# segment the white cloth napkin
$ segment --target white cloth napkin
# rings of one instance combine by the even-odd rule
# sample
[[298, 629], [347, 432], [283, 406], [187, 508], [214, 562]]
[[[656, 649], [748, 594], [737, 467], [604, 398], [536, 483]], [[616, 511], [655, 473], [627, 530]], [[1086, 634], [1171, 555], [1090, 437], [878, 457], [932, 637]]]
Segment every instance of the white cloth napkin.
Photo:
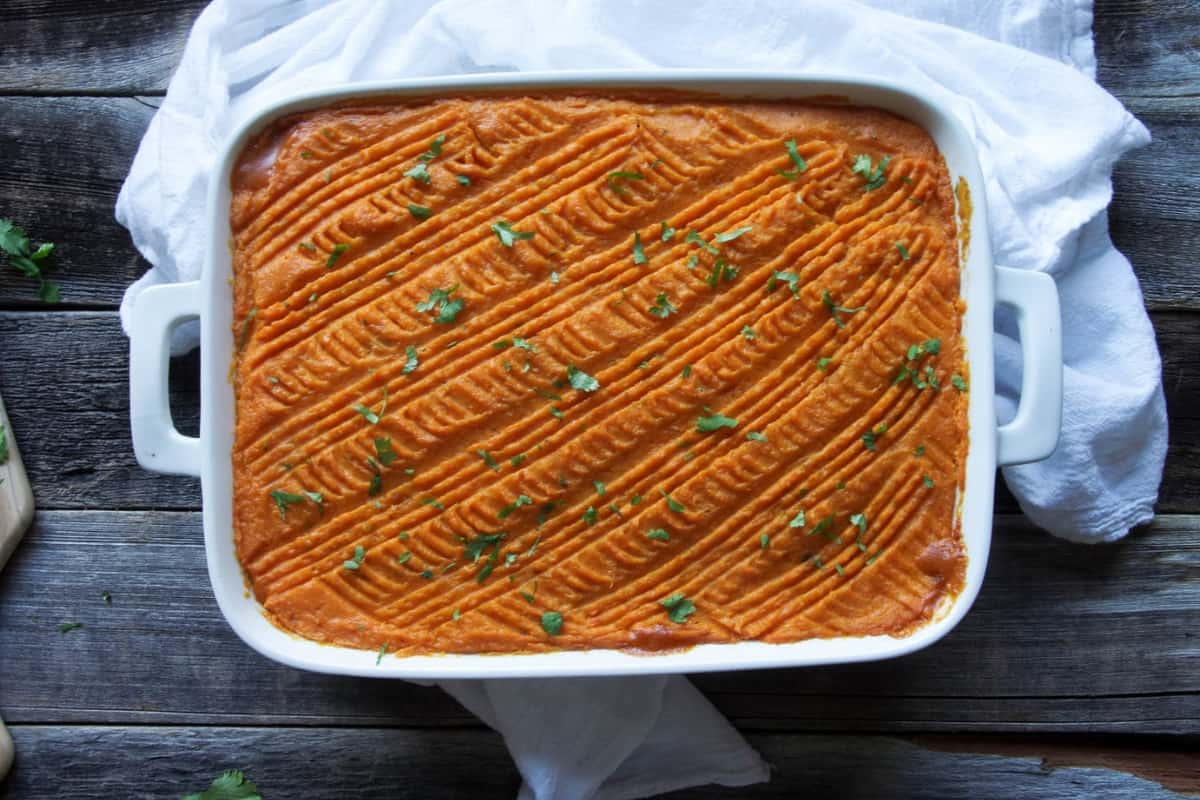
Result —
[[[1034, 522], [1060, 536], [1083, 541], [1114, 540], [1151, 518], [1166, 449], [1166, 419], [1158, 351], [1131, 266], [1109, 241], [1105, 214], [1115, 159], [1150, 139], [1145, 128], [1094, 82], [1090, 3], [1086, 0], [997, 0], [972, 4], [963, 0], [690, 0], [683, 2], [616, 0], [454, 0], [387, 2], [377, 0], [215, 0], [196, 22], [168, 92], [143, 141], [117, 203], [117, 217], [154, 269], [128, 289], [121, 310], [126, 329], [134, 297], [149, 284], [198, 278], [203, 259], [205, 192], [215, 154], [223, 138], [263, 103], [286, 94], [350, 81], [486, 71], [613, 67], [734, 67], [885, 76], [943, 99], [975, 137], [983, 166], [996, 260], [1006, 266], [1047, 271], [1058, 280], [1064, 317], [1065, 396], [1062, 440], [1056, 454], [1042, 463], [1003, 470], [1010, 487]], [[525, 780], [523, 798], [627, 798], [708, 782], [742, 785], [766, 779], [765, 765], [708, 703], [681, 677], [574, 681], [446, 682], [445, 687], [504, 736]], [[1001, 420], [1014, 414], [1021, 360], [1009, 320], [1000, 315], [997, 366]], [[185, 331], [176, 344], [181, 350], [194, 345], [194, 333]]]

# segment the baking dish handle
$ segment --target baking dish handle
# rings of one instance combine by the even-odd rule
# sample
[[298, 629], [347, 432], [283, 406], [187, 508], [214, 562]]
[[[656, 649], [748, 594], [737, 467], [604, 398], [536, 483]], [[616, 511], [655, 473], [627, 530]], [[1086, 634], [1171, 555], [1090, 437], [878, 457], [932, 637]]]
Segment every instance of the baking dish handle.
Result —
[[997, 266], [996, 271], [996, 303], [1011, 307], [1015, 313], [1021, 344], [1023, 367], [1020, 402], [1015, 417], [997, 430], [997, 465], [1007, 466], [1033, 462], [1046, 458], [1056, 450], [1061, 427], [1063, 379], [1061, 324], [1057, 287], [1049, 275], [1039, 272]]
[[170, 409], [168, 383], [171, 333], [179, 323], [199, 316], [200, 306], [199, 281], [148, 287], [138, 296], [131, 318], [130, 357], [130, 406], [132, 437], [136, 459], [143, 468], [162, 473], [199, 476], [201, 460], [200, 439], [183, 435], [175, 428]]

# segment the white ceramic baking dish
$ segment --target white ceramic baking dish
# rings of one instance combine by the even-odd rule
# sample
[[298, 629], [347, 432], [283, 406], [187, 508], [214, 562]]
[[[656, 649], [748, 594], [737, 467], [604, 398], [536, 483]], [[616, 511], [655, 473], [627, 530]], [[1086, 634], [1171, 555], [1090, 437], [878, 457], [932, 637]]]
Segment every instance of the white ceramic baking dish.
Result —
[[[1055, 449], [1060, 425], [1062, 367], [1057, 288], [1047, 275], [993, 266], [982, 177], [971, 140], [951, 114], [929, 98], [888, 82], [773, 72], [687, 71], [606, 71], [477, 75], [353, 85], [310, 93], [264, 108], [228, 139], [212, 177], [207, 214], [209, 249], [201, 281], [149, 288], [139, 297], [132, 319], [130, 382], [133, 443], [139, 463], [148, 470], [201, 477], [207, 563], [218, 606], [237, 634], [264, 656], [296, 667], [329, 673], [426, 679], [447, 678], [585, 676], [691, 672], [831, 664], [898, 656], [928, 646], [949, 632], [966, 613], [980, 589], [990, 548], [995, 467], [1043, 459]], [[414, 98], [495, 92], [604, 91], [625, 89], [699, 92], [732, 98], [785, 99], [841, 97], [856, 105], [884, 108], [920, 124], [933, 136], [955, 182], [962, 177], [971, 189], [970, 243], [963, 255], [964, 329], [971, 379], [968, 416], [970, 441], [960, 505], [961, 527], [968, 559], [965, 587], [957, 597], [942, 604], [930, 622], [907, 637], [877, 636], [812, 640], [788, 644], [741, 643], [707, 645], [651, 656], [604, 650], [505, 655], [387, 656], [376, 666], [376, 653], [315, 643], [286, 633], [270, 623], [244, 583], [232, 536], [231, 484], [234, 396], [228, 377], [233, 350], [229, 211], [231, 170], [241, 150], [255, 133], [280, 116], [350, 99], [384, 96]], [[201, 327], [201, 418], [199, 439], [180, 435], [171, 421], [167, 390], [169, 336], [175, 325], [198, 316]], [[1021, 404], [1014, 420], [998, 428], [993, 405], [993, 308], [1000, 303], [1016, 309], [1024, 361]]]

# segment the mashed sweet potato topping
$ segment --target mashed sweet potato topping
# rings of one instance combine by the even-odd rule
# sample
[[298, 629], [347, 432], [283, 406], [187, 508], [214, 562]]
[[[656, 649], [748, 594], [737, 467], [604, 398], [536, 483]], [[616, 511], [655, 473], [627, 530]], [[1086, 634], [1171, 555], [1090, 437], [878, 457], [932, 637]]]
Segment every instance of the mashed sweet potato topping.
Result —
[[684, 96], [556, 96], [382, 102], [329, 108], [285, 118], [257, 137], [242, 155], [233, 179], [236, 435], [233, 455], [235, 544], [251, 590], [278, 626], [312, 640], [393, 653], [497, 653], [607, 647], [659, 651], [709, 642], [790, 642], [809, 638], [910, 632], [962, 586], [965, 560], [955, 511], [967, 447], [967, 390], [953, 193], [947, 168], [929, 136], [916, 125], [881, 111], [830, 104], [730, 102]]

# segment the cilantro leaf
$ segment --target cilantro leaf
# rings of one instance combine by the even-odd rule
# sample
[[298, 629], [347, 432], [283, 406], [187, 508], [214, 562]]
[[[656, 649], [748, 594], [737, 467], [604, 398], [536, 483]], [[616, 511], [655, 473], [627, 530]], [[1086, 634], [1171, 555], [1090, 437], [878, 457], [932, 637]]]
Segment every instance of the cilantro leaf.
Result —
[[765, 550], [769, 549], [770, 538], [769, 534], [765, 533], [761, 533], [759, 539], [760, 549]]
[[357, 545], [354, 549], [351, 559], [345, 560], [343, 564], [344, 569], [351, 571], [357, 571], [361, 566], [365, 559], [365, 550], [363, 546]]
[[910, 260], [910, 254], [906, 245], [900, 241], [896, 241], [895, 245], [903, 261], [904, 260]]
[[714, 240], [717, 243], [725, 243], [733, 240], [752, 230], [753, 226], [747, 225], [716, 236]]
[[678, 513], [682, 513], [686, 512], [686, 507], [681, 503], [675, 500], [664, 490], [659, 490], [661, 495], [666, 499], [668, 507], [672, 512]]
[[885, 433], [887, 429], [887, 423], [882, 423], [861, 436], [862, 440], [867, 450], [872, 451], [876, 451], [876, 442], [877, 438]]
[[391, 439], [387, 437], [374, 438], [374, 443], [379, 463], [385, 466], [389, 466], [394, 463], [398, 456], [394, 450]]
[[661, 241], [666, 242], [670, 241], [675, 236], [676, 231], [672, 226], [671, 228], [665, 220], [661, 222]]
[[529, 505], [533, 502], [531, 498], [524, 494], [520, 494], [514, 501], [514, 502], [500, 510], [497, 514], [498, 518], [503, 520], [521, 507]]
[[643, 246], [640, 239], [640, 232], [635, 232], [633, 239], [633, 263], [636, 265], [643, 265], [647, 263], [647, 258], [644, 252]]
[[647, 538], [653, 540], [666, 542], [670, 540], [670, 535], [665, 529], [659, 528], [649, 530], [646, 534]]
[[746, 325], [741, 329], [741, 333], [744, 338], [748, 340], [752, 341], [756, 339], [756, 334], [750, 326]]
[[478, 449], [476, 452], [488, 467], [493, 470], [499, 470], [500, 466], [486, 450], [482, 449]]
[[406, 347], [406, 359], [404, 367], [402, 369], [402, 374], [410, 374], [416, 370], [419, 364], [418, 352], [414, 346], [410, 345]]
[[341, 255], [349, 249], [349, 245], [342, 243], [334, 246], [326, 260], [326, 267], [330, 269], [334, 267]]
[[497, 236], [503, 246], [511, 248], [516, 241], [533, 239], [535, 236], [535, 232], [523, 232], [514, 230], [510, 224], [502, 219], [490, 225], [490, 228]]
[[794, 518], [789, 523], [789, 528], [803, 528], [806, 522], [804, 509], [800, 509]]
[[922, 475], [922, 481], [926, 488], [934, 488], [934, 481], [927, 475]]
[[719, 249], [705, 241], [697, 231], [693, 229], [688, 231], [685, 237], [685, 242], [696, 244], [707, 252], [713, 255], [719, 254]]
[[212, 781], [208, 789], [200, 793], [195, 793], [184, 796], [181, 800], [263, 800], [255, 783], [245, 777], [241, 770], [228, 770]]
[[675, 593], [658, 603], [666, 610], [671, 621], [682, 625], [696, 610], [694, 603], [681, 593]]
[[722, 428], [737, 428], [738, 420], [719, 414], [697, 417], [696, 432], [712, 432]]
[[967, 392], [967, 385], [965, 380], [959, 374], [953, 374], [950, 380], [953, 387], [961, 392]]
[[654, 306], [649, 309], [649, 313], [660, 318], [665, 319], [672, 313], [678, 312], [678, 309], [671, 304], [665, 292], [659, 292], [656, 298]]
[[370, 408], [362, 404], [357, 404], [352, 407], [352, 409], [364, 417], [367, 422], [373, 425], [378, 424], [379, 420], [379, 416]]
[[561, 633], [563, 625], [563, 618], [561, 612], [551, 611], [547, 611], [542, 614], [541, 621], [541, 626], [546, 633], [551, 636], [556, 636]]
[[467, 175], [461, 174], [456, 175], [456, 179], [459, 184], [463, 186], [471, 186], [471, 180]]
[[470, 559], [472, 563], [477, 563], [484, 552], [490, 548], [491, 552], [486, 562], [476, 575], [477, 583], [483, 583], [493, 570], [499, 558], [500, 552], [500, 543], [507, 537], [503, 532], [493, 534], [479, 534], [470, 541], [465, 543], [464, 556]]
[[617, 181], [626, 180], [636, 180], [640, 181], [644, 180], [644, 176], [638, 172], [624, 171], [615, 171], [609, 173], [607, 177], [607, 185], [617, 193], [623, 195], [629, 195], [629, 190], [622, 185]]
[[56, 284], [45, 277], [42, 271], [44, 266], [43, 262], [50, 256], [54, 249], [54, 244], [46, 242], [33, 249], [25, 231], [7, 219], [0, 219], [0, 249], [8, 255], [9, 265], [27, 277], [39, 280], [37, 292], [38, 298], [47, 303], [57, 303], [60, 298], [60, 290]]
[[850, 515], [849, 520], [850, 524], [859, 529], [859, 535], [866, 534], [868, 527], [868, 522], [864, 513], [858, 513]]
[[783, 282], [787, 284], [793, 296], [798, 297], [800, 277], [794, 273], [774, 271], [768, 281], [766, 288], [767, 293], [773, 293], [778, 287], [779, 282]]
[[598, 480], [593, 479], [592, 483], [596, 492], [598, 496], [603, 497], [606, 493], [606, 488], [604, 483]]
[[427, 312], [432, 311], [436, 308], [437, 312], [434, 318], [433, 322], [446, 324], [454, 321], [457, 315], [463, 308], [464, 302], [461, 298], [453, 300], [449, 298], [460, 288], [457, 282], [448, 289], [435, 288], [431, 291], [428, 300], [418, 303], [415, 307], [418, 312]]
[[797, 175], [806, 171], [807, 167], [807, 163], [798, 150], [796, 141], [793, 139], [785, 142], [785, 148], [795, 167], [794, 174]]
[[428, 165], [426, 161], [419, 161], [414, 166], [404, 172], [403, 175], [425, 184], [431, 183], [431, 176], [428, 169]]
[[827, 290], [822, 291], [822, 303], [829, 311], [837, 327], [841, 328], [845, 327], [845, 322], [837, 315], [842, 314], [850, 314], [857, 313], [865, 309], [866, 305], [855, 308], [847, 308], [836, 305], [832, 298], [831, 293]]
[[598, 513], [594, 507], [589, 506], [583, 514], [582, 519], [589, 527], [594, 526], [597, 520]]
[[569, 364], [567, 367], [567, 375], [570, 386], [577, 390], [587, 392], [593, 392], [600, 388], [599, 382], [593, 377]]
[[826, 371], [827, 366], [832, 362], [832, 358], [826, 357], [819, 357], [817, 364], [819, 370], [823, 372]]
[[433, 212], [431, 208], [411, 203], [406, 205], [411, 215], [418, 220], [424, 220], [429, 218]]
[[768, 442], [767, 436], [757, 431], [749, 431], [746, 435], [747, 440], [765, 443]]
[[865, 191], [871, 191], [881, 188], [886, 182], [885, 170], [891, 160], [890, 156], [884, 156], [873, 169], [870, 155], [862, 154], [855, 157], [851, 169], [853, 173], [861, 176], [866, 182]]
[[279, 511], [281, 520], [286, 518], [286, 514], [288, 507], [295, 504], [302, 503], [307, 499], [305, 494], [298, 494], [286, 492], [282, 490], [275, 490], [269, 493], [270, 499], [275, 503]]

